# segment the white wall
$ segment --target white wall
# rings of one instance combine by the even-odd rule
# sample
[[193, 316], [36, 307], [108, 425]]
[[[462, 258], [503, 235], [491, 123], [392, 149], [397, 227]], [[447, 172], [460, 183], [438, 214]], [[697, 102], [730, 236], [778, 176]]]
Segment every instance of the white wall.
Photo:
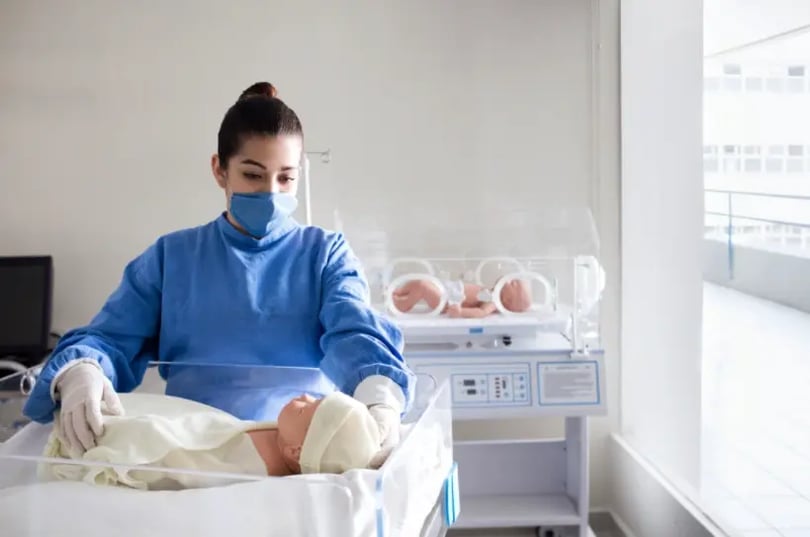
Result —
[[506, 2], [354, 2], [351, 9], [325, 6], [322, 2], [241, 2], [225, 10], [221, 1], [132, 2], [31, 3], [20, 0], [5, 3], [0, 29], [0, 75], [2, 79], [2, 150], [4, 195], [0, 225], [15, 232], [2, 235], [2, 252], [41, 251], [57, 255], [56, 325], [63, 328], [88, 319], [115, 284], [123, 264], [162, 232], [208, 221], [222, 209], [224, 200], [207, 169], [221, 115], [248, 83], [269, 78], [303, 118], [309, 149], [332, 148], [335, 160], [327, 167], [312, 165], [317, 177], [315, 208], [319, 222], [328, 223], [336, 196], [345, 210], [382, 211], [403, 199], [430, 202], [470, 219], [502, 195], [508, 204], [576, 205], [588, 202], [591, 188], [589, 22], [588, 1]]
[[[459, 219], [482, 218], [496, 204], [514, 208], [592, 205], [600, 225], [609, 280], [605, 334], [610, 374], [617, 375], [618, 304], [617, 55], [617, 2], [604, 2], [611, 22], [593, 11], [591, 0], [499, 1], [482, 0], [349, 2], [338, 5], [312, 0], [292, 2], [190, 0], [130, 2], [101, 0], [77, 2], [6, 0], [0, 20], [0, 161], [3, 165], [0, 205], [0, 254], [53, 253], [56, 266], [54, 328], [63, 330], [89, 320], [118, 282], [123, 265], [162, 233], [214, 219], [225, 203], [207, 168], [221, 117], [245, 86], [257, 80], [270, 80], [303, 119], [309, 150], [332, 149], [334, 161], [326, 166], [314, 162], [316, 221], [328, 225], [336, 202], [343, 211], [389, 211], [406, 200], [456, 212]], [[485, 424], [459, 431], [459, 435], [541, 434], [539, 423]], [[600, 503], [602, 448], [611, 420], [597, 420], [594, 428], [595, 504]], [[605, 67], [602, 102], [591, 93], [593, 60]], [[592, 59], [591, 29], [601, 27], [609, 46]], [[612, 154], [593, 159], [600, 138]], [[593, 120], [601, 102], [607, 120], [597, 125]]]
[[618, 435], [612, 435], [608, 442], [609, 456], [611, 464], [608, 470], [611, 489], [613, 493], [611, 500], [612, 513], [626, 536], [644, 537], [648, 536], [663, 537], [724, 537], [728, 535], [722, 531], [662, 476], [658, 469], [636, 451]]
[[702, 2], [698, 0], [625, 0], [621, 5], [622, 205], [621, 243], [622, 271], [622, 325], [621, 428], [629, 443], [668, 475], [696, 488], [698, 484], [701, 420], [701, 351], [703, 191], [701, 136], [702, 62]]

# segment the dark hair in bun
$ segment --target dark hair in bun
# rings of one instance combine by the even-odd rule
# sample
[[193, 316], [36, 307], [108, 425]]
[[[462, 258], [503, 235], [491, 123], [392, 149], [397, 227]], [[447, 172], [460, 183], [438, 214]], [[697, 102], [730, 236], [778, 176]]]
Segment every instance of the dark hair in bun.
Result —
[[273, 98], [277, 97], [277, 89], [270, 82], [257, 82], [252, 85], [243, 91], [238, 100], [243, 100], [250, 97], [260, 96]]
[[221, 166], [226, 167], [229, 159], [239, 151], [242, 141], [248, 136], [271, 136], [290, 135], [303, 137], [303, 129], [297, 114], [281, 100], [276, 97], [278, 91], [270, 82], [256, 82], [243, 91], [236, 103], [231, 106], [223, 118], [218, 135], [218, 155]]

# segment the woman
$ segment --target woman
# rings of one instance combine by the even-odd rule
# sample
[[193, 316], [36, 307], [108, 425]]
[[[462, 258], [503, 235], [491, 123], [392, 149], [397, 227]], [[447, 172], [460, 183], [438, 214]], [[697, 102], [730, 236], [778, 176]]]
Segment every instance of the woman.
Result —
[[[94, 446], [96, 437], [102, 434], [102, 403], [109, 414], [122, 413], [116, 392], [128, 392], [140, 385], [149, 361], [195, 364], [233, 364], [317, 367], [343, 392], [351, 395], [367, 406], [379, 425], [384, 446], [393, 441], [414, 380], [401, 355], [401, 334], [395, 326], [369, 308], [368, 288], [359, 263], [342, 236], [317, 227], [303, 227], [293, 219], [303, 147], [303, 130], [297, 114], [276, 97], [276, 89], [267, 82], [250, 86], [224, 116], [218, 135], [218, 150], [211, 163], [215, 180], [225, 194], [227, 211], [209, 224], [164, 235], [126, 267], [122, 282], [88, 326], [71, 331], [62, 338], [43, 369], [24, 410], [31, 419], [43, 423], [51, 421], [57, 404], [62, 407], [56, 424], [63, 442], [80, 453]], [[236, 391], [224, 389], [229, 379], [201, 379], [184, 383], [182, 394], [172, 389], [173, 373], [165, 368], [160, 371], [167, 381], [167, 391], [229, 411]], [[237, 416], [243, 419], [275, 419], [257, 405], [252, 416], [241, 400]], [[303, 392], [308, 388], [292, 380], [289, 389]]]

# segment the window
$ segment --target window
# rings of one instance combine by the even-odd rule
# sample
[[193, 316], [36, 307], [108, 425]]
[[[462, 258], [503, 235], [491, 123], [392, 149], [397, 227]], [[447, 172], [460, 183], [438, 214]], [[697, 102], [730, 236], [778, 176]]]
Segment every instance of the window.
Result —
[[733, 145], [723, 145], [723, 171], [727, 173], [741, 172], [739, 146]]
[[805, 90], [805, 79], [806, 75], [805, 66], [789, 66], [787, 69], [787, 78], [786, 82], [787, 86], [787, 91], [791, 93], [803, 93]]
[[786, 93], [798, 94], [810, 91], [810, 67], [803, 65], [770, 64], [765, 72], [757, 72], [756, 66], [743, 70], [741, 64], [725, 64], [719, 72], [715, 69], [709, 70], [704, 67], [704, 90], [709, 92], [724, 91], [734, 93], [744, 92], [749, 93], [760, 93], [764, 91], [771, 93]]
[[750, 92], [762, 92], [764, 85], [764, 80], [760, 77], [745, 77], [745, 91]]
[[742, 81], [741, 77], [725, 77], [723, 81], [723, 89], [727, 91], [736, 93], [741, 91], [742, 87]]
[[736, 75], [738, 76], [742, 74], [741, 66], [738, 64], [725, 64], [723, 67], [723, 74], [728, 76], [729, 75], [733, 76]]
[[[742, 174], [705, 175], [704, 224], [712, 254], [701, 256], [706, 279], [703, 324], [703, 364], [697, 391], [702, 417], [700, 426], [680, 424], [679, 433], [699, 438], [698, 472], [693, 480], [700, 488], [698, 505], [725, 530], [725, 534], [736, 535], [740, 529], [762, 529], [792, 525], [793, 505], [807, 500], [789, 498], [788, 486], [765, 512], [757, 497], [763, 495], [763, 481], [777, 475], [787, 484], [794, 476], [798, 463], [785, 464], [784, 460], [797, 452], [785, 448], [798, 445], [788, 434], [794, 430], [809, 431], [790, 421], [801, 404], [808, 401], [807, 390], [800, 387], [810, 376], [790, 362], [788, 373], [773, 382], [749, 373], [752, 367], [773, 368], [773, 356], [789, 355], [805, 327], [787, 328], [781, 317], [783, 307], [770, 302], [778, 297], [786, 277], [806, 279], [807, 271], [785, 264], [788, 257], [810, 259], [810, 233], [806, 229], [801, 248], [798, 235], [792, 234], [793, 222], [809, 222], [810, 204], [779, 195], [795, 195], [810, 182], [810, 107], [810, 48], [796, 36], [786, 40], [768, 39], [769, 44], [737, 51], [738, 57], [709, 55], [703, 64], [720, 69], [723, 63], [739, 63], [744, 93], [723, 92], [703, 101], [704, 137], [719, 144], [721, 159], [726, 159], [725, 144], [741, 143]], [[785, 20], [802, 18], [798, 6], [810, 6], [810, 0], [782, 2], [778, 7], [768, 0], [727, 2], [704, 11], [704, 35], [710, 43], [728, 39], [730, 26], [759, 36], [772, 35], [775, 12]], [[770, 441], [771, 448], [739, 448], [739, 439], [752, 436]], [[731, 394], [755, 408], [783, 400], [782, 406], [769, 406], [759, 422]], [[645, 409], [658, 394], [647, 388], [636, 403]], [[675, 379], [675, 357], [668, 363], [658, 363], [658, 370]], [[748, 335], [744, 331], [754, 317], [767, 328]], [[774, 339], [762, 347], [776, 350], [757, 363], [766, 333]], [[625, 315], [623, 331], [635, 334], [631, 316]], [[775, 425], [778, 414], [789, 416], [781, 427]], [[630, 292], [623, 294], [623, 308], [634, 298]], [[796, 378], [796, 388], [788, 389], [784, 381]], [[789, 313], [801, 315], [810, 323], [810, 316], [793, 309]], [[652, 296], [648, 293], [636, 299], [642, 304]], [[677, 449], [685, 451], [690, 447], [685, 440]], [[627, 395], [625, 377], [623, 373], [622, 396]], [[689, 389], [686, 380], [679, 387], [685, 394]], [[756, 476], [749, 479], [745, 469], [755, 470]], [[685, 315], [679, 322], [682, 329], [688, 320]], [[685, 398], [679, 399], [678, 407], [687, 405]], [[739, 194], [720, 194], [725, 191], [747, 192]], [[641, 383], [653, 377], [649, 370]], [[663, 427], [653, 433], [666, 434]], [[755, 259], [749, 252], [761, 252]], [[693, 263], [700, 254], [692, 254]]]
[[704, 172], [709, 173], [715, 173], [719, 171], [718, 149], [717, 146], [712, 145], [708, 145], [703, 147], [703, 152]]
[[768, 151], [768, 155], [765, 162], [765, 168], [768, 173], [779, 173], [783, 171], [784, 167], [784, 146], [779, 146], [775, 145], [773, 146], [769, 146]]
[[762, 171], [762, 167], [761, 148], [758, 146], [749, 145], [744, 147], [744, 152], [743, 171], [747, 173], [756, 173]]
[[742, 90], [742, 72], [740, 64], [725, 64], [723, 67], [723, 89], [732, 92], [738, 92]]
[[800, 173], [804, 171], [805, 155], [805, 148], [801, 145], [788, 145], [787, 152], [788, 157], [786, 160], [786, 171], [790, 173]]
[[784, 76], [780, 75], [770, 75], [766, 80], [766, 88], [768, 92], [779, 93], [783, 92], [785, 80]]
[[739, 173], [756, 174], [767, 173], [771, 174], [792, 173], [810, 173], [810, 146], [799, 144], [762, 146], [750, 144], [746, 145], [723, 144], [719, 145], [703, 145], [703, 165], [704, 173], [717, 173], [732, 174]]
[[784, 80], [780, 77], [774, 76], [770, 76], [765, 83], [765, 87], [772, 93], [782, 93], [782, 89], [784, 88]]

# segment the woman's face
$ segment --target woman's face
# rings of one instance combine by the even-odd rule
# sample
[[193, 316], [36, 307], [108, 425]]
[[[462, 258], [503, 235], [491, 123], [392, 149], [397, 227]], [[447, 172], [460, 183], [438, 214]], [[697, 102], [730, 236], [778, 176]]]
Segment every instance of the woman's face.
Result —
[[295, 195], [297, 191], [303, 147], [301, 137], [293, 135], [265, 136], [258, 135], [245, 138], [238, 152], [225, 163], [219, 161], [218, 155], [212, 156], [212, 169], [218, 185], [225, 190], [226, 198], [229, 201], [232, 193], [288, 193]]

